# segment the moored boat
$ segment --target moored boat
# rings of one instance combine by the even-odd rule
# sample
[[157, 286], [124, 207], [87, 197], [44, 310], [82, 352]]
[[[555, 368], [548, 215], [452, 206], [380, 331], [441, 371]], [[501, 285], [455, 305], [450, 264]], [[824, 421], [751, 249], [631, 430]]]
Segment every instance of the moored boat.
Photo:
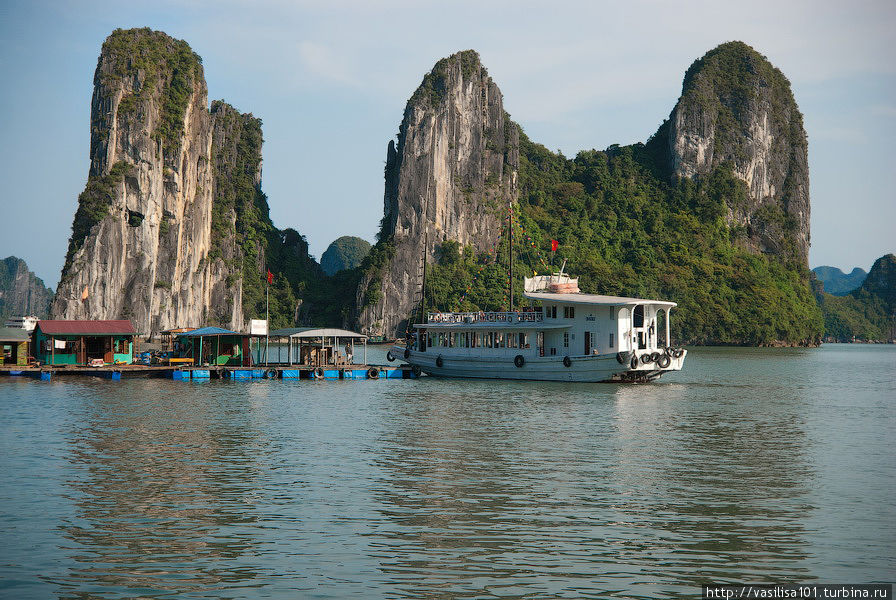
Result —
[[562, 271], [553, 275], [525, 278], [524, 297], [530, 300], [533, 306], [508, 312], [429, 312], [424, 323], [415, 324], [404, 345], [394, 344], [388, 355], [390, 360], [399, 359], [411, 364], [416, 371], [438, 376], [505, 379], [593, 382], [616, 381], [644, 382], [653, 380], [667, 372], [681, 370], [687, 351], [671, 345], [669, 316], [675, 302], [579, 293], [578, 280], [565, 275]]

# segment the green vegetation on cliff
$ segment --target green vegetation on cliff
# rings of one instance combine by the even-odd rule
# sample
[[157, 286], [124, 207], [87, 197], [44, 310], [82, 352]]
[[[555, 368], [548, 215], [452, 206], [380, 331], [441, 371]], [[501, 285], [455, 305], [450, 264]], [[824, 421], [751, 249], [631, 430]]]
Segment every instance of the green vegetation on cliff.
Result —
[[129, 78], [139, 81], [139, 89], [136, 94], [123, 97], [119, 107], [120, 113], [127, 113], [136, 109], [139, 102], [146, 101], [158, 91], [160, 95], [160, 120], [153, 135], [161, 141], [166, 152], [178, 148], [184, 129], [184, 116], [196, 82], [202, 80], [201, 59], [185, 41], [172, 38], [164, 33], [145, 28], [124, 30], [116, 29], [103, 44], [102, 56], [111, 61], [111, 73], [107, 73], [103, 83], [110, 85], [113, 81]]
[[114, 199], [115, 186], [123, 185], [125, 177], [132, 173], [134, 166], [122, 160], [113, 165], [108, 174], [100, 176], [89, 176], [85, 189], [78, 197], [78, 206], [74, 219], [63, 271], [63, 276], [71, 275], [70, 267], [75, 255], [90, 233], [91, 229], [106, 217], [109, 213], [109, 209]]
[[728, 158], [746, 159], [742, 153], [744, 136], [749, 136], [747, 113], [755, 110], [756, 90], [762, 89], [767, 96], [773, 130], [787, 133], [787, 141], [794, 145], [805, 144], [802, 119], [792, 94], [789, 81], [784, 74], [753, 48], [742, 42], [734, 41], [719, 45], [692, 63], [684, 75], [681, 104], [700, 107], [704, 113], [716, 115], [716, 130], [714, 154]]
[[[534, 143], [520, 133], [520, 193], [517, 238], [522, 237], [524, 252], [515, 257], [516, 298], [522, 298], [522, 276], [548, 270], [539, 257], [546, 258], [552, 238], [560, 242], [556, 264], [568, 258], [568, 271], [579, 276], [583, 292], [675, 300], [679, 305], [672, 320], [675, 339], [685, 343], [766, 345], [782, 341], [815, 344], [822, 335], [822, 318], [808, 285], [808, 270], [795, 260], [750, 252], [737, 245], [743, 230], [727, 225], [724, 217], [730, 206], [746, 198], [745, 184], [731, 174], [729, 166], [722, 165], [704, 178], [671, 180], [661, 158], [665, 140], [655, 138], [645, 144], [581, 152], [572, 160]], [[499, 309], [506, 305], [506, 245], [499, 250], [497, 259], [446, 243], [428, 281], [427, 300], [439, 309]], [[537, 247], [534, 251], [525, 239], [526, 234]], [[469, 286], [465, 301], [459, 301]]]

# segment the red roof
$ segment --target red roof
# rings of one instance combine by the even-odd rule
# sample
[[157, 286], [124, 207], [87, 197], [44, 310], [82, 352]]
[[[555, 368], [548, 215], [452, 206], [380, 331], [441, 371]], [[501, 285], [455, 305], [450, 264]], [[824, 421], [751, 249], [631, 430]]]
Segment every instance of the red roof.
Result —
[[87, 335], [104, 335], [127, 334], [136, 335], [136, 331], [129, 320], [40, 320], [38, 326], [43, 333], [51, 335], [72, 335], [76, 334]]

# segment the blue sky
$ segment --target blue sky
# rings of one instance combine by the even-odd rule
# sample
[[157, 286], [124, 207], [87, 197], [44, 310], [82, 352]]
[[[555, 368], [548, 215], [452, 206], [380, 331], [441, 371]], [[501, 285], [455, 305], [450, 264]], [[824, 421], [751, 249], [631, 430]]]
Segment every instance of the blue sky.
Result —
[[666, 2], [654, 1], [601, 2], [455, 1], [309, 2], [289, 1], [21, 2], [0, 2], [0, 169], [5, 197], [0, 225], [0, 257], [19, 255], [52, 288], [58, 280], [77, 200], [87, 178], [92, 80], [101, 44], [112, 29], [148, 26], [187, 41], [203, 59], [210, 100], [222, 99], [263, 119], [265, 136], [263, 183], [277, 227], [294, 227], [306, 236], [317, 258], [340, 235], [357, 235], [372, 241], [382, 215], [383, 169], [387, 142], [396, 135], [407, 99], [436, 60], [459, 50], [475, 48], [504, 95], [506, 109], [532, 139], [572, 157], [579, 150], [645, 141], [668, 115], [680, 94], [682, 77], [690, 63], [721, 42], [741, 39], [769, 58], [789, 78], [809, 136], [812, 215], [810, 266], [869, 267], [877, 257], [896, 250], [896, 143], [896, 3], [881, 1]]

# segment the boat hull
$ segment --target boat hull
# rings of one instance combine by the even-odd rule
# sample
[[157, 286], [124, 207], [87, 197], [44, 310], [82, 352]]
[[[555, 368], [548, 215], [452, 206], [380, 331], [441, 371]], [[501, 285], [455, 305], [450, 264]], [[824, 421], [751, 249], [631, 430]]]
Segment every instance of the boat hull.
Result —
[[[564, 357], [558, 356], [527, 358], [522, 366], [517, 367], [512, 357], [504, 359], [472, 355], [446, 355], [431, 350], [426, 352], [412, 351], [404, 359], [405, 347], [396, 346], [391, 351], [392, 355], [432, 376], [467, 378], [580, 382], [641, 382], [652, 381], [666, 372], [680, 370], [686, 354], [685, 350], [679, 358], [672, 358], [669, 367], [661, 368], [654, 363], [640, 364], [633, 370], [628, 363], [621, 365], [614, 354], [570, 357], [568, 368], [564, 363]], [[441, 367], [437, 364], [441, 357]]]

